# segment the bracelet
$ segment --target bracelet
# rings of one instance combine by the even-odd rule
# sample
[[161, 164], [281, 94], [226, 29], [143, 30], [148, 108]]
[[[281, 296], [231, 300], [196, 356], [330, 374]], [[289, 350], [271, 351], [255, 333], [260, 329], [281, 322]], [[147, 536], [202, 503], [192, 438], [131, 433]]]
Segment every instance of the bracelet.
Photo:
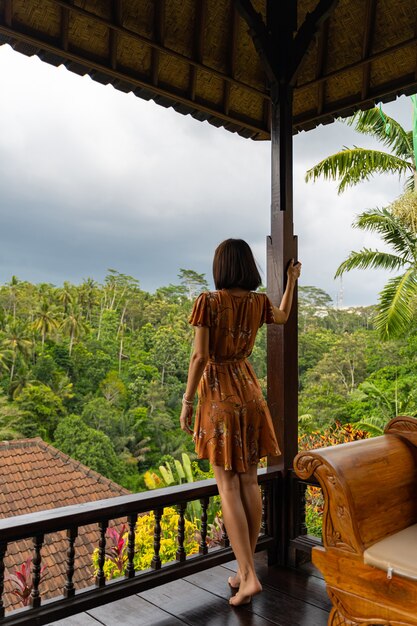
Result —
[[187, 405], [190, 406], [194, 406], [194, 400], [191, 400], [187, 399], [185, 394], [184, 392], [182, 399], [182, 403]]

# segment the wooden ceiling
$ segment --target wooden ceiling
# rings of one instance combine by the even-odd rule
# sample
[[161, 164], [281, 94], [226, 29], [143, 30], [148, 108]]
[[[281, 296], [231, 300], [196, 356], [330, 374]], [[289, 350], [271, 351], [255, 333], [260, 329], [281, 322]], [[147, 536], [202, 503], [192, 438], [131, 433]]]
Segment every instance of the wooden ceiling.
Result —
[[[238, 12], [234, 0], [0, 0], [0, 44], [8, 43], [16, 50], [27, 55], [37, 55], [43, 60], [54, 65], [64, 64], [69, 70], [81, 75], [88, 74], [95, 80], [157, 103], [253, 139], [268, 139], [270, 124], [270, 104], [268, 82], [244, 20]], [[335, 117], [348, 115], [358, 108], [372, 107], [375, 101], [394, 99], [397, 95], [417, 92], [417, 0], [339, 0], [331, 15], [323, 23], [307, 51], [295, 85], [294, 98], [294, 132], [332, 121]], [[309, 13], [313, 12], [320, 0], [298, 0], [298, 31]], [[267, 0], [252, 0], [253, 8], [265, 19]]]

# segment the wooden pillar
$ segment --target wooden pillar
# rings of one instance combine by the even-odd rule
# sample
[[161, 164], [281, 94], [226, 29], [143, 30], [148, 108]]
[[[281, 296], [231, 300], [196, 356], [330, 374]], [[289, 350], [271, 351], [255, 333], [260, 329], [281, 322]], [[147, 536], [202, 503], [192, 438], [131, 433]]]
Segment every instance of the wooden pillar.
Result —
[[[297, 243], [293, 226], [293, 142], [292, 133], [293, 105], [293, 88], [290, 82], [288, 68], [291, 58], [290, 52], [295, 24], [294, 2], [285, 1], [280, 3], [270, 1], [267, 26], [274, 43], [272, 53], [273, 59], [277, 59], [275, 69], [276, 80], [271, 85], [271, 234], [267, 240], [267, 284], [268, 294], [275, 305], [279, 303], [286, 285], [286, 271], [291, 258], [297, 259]], [[298, 450], [298, 353], [297, 314], [297, 293], [295, 289], [292, 312], [288, 321], [284, 326], [268, 326], [267, 360], [268, 402], [281, 451], [281, 458], [268, 460], [279, 464], [283, 470], [280, 499], [280, 512], [277, 516], [279, 543], [275, 559], [284, 564], [287, 562], [288, 547], [292, 532], [290, 525], [290, 511], [292, 502], [290, 477], [287, 470], [291, 469], [293, 460]]]
[[[285, 286], [287, 265], [293, 257], [297, 261], [297, 241], [293, 231], [293, 170], [292, 160], [293, 88], [308, 51], [323, 24], [330, 16], [339, 0], [318, 0], [313, 10], [305, 15], [303, 23], [299, 24], [297, 18], [297, 0], [266, 0], [266, 22], [250, 0], [234, 0], [236, 8], [246, 22], [270, 86], [272, 116], [271, 123], [272, 193], [271, 206], [271, 234], [267, 242], [267, 293], [275, 304], [279, 303]], [[282, 455], [277, 458], [268, 458], [268, 464], [277, 464], [282, 470], [277, 527], [274, 532], [279, 539], [278, 551], [269, 555], [271, 560], [287, 563], [290, 541], [293, 537], [295, 529], [294, 516], [297, 494], [292, 483], [290, 470], [298, 448], [298, 375], [297, 294], [295, 289], [292, 312], [286, 325], [279, 327], [269, 325], [267, 351], [268, 402]]]
[[[271, 234], [267, 241], [267, 282], [268, 294], [274, 303], [278, 305], [285, 287], [287, 266], [292, 258], [297, 259], [297, 241], [293, 231], [292, 131], [292, 88], [288, 86], [277, 86], [272, 95], [271, 162]], [[289, 469], [298, 450], [298, 376], [297, 295], [295, 290], [292, 313], [286, 325], [268, 327], [267, 361], [268, 365], [268, 402], [282, 454], [278, 461], [283, 469]]]

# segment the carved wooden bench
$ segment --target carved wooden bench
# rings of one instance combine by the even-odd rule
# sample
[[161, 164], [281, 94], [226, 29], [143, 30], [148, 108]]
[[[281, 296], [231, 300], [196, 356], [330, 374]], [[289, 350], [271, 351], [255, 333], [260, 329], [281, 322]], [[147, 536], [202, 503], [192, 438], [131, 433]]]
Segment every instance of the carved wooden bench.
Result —
[[325, 502], [323, 518], [323, 547], [313, 548], [312, 561], [323, 574], [327, 585], [327, 590], [333, 605], [328, 624], [333, 626], [350, 625], [417, 626], [417, 419], [405, 417], [397, 417], [389, 423], [383, 436], [316, 450], [301, 452], [294, 460], [295, 471], [300, 478], [307, 479], [314, 475], [322, 486]]

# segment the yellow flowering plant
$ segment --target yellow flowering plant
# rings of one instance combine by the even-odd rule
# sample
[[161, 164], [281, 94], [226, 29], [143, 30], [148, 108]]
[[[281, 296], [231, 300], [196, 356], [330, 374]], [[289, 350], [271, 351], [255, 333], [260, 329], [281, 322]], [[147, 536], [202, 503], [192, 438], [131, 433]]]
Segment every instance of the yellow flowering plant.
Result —
[[[154, 531], [155, 521], [153, 512], [138, 517], [135, 530], [134, 570], [139, 571], [149, 569], [154, 555]], [[160, 550], [159, 554], [162, 564], [175, 560], [178, 546], [177, 540], [179, 515], [173, 507], [166, 507], [161, 518], [161, 527]], [[127, 531], [122, 536], [116, 532], [114, 536], [118, 535], [119, 552], [115, 551], [113, 545], [106, 552], [104, 567], [105, 577], [109, 580], [124, 575], [127, 564]], [[184, 542], [184, 548], [187, 555], [197, 554], [199, 546], [197, 540], [198, 530], [196, 523], [185, 519]], [[99, 551], [97, 547], [92, 556], [94, 575], [98, 573], [98, 557]], [[111, 534], [107, 533], [109, 539], [112, 540]]]

